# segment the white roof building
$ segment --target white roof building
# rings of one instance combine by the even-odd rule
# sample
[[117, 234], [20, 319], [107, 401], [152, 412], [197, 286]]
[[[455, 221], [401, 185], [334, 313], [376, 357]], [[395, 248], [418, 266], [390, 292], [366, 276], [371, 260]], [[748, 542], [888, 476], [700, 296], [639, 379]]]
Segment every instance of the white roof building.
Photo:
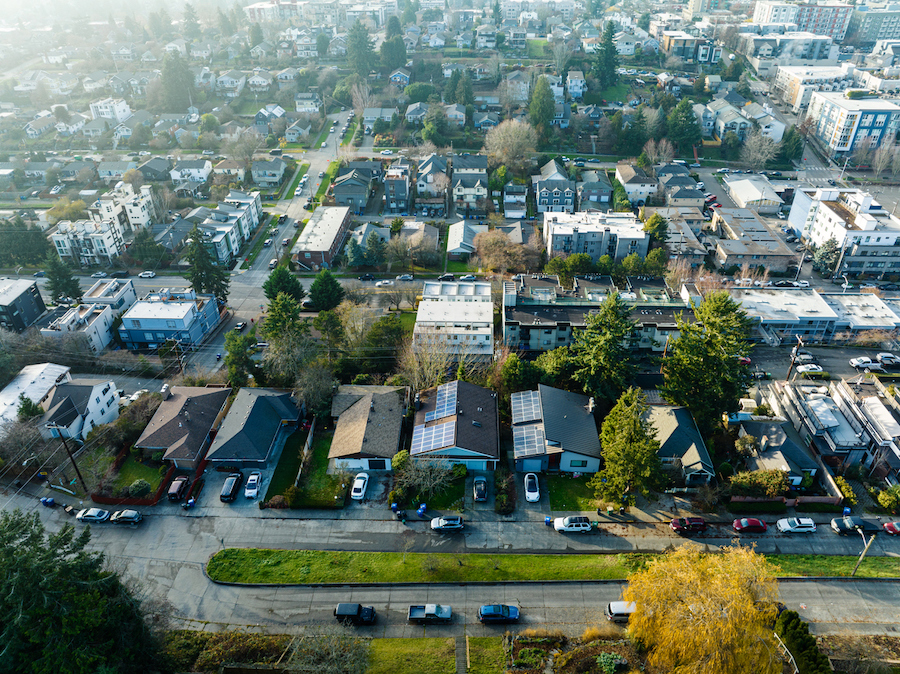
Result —
[[350, 208], [345, 206], [325, 207], [320, 206], [313, 213], [291, 250], [292, 261], [310, 268], [315, 264], [328, 265], [332, 259], [340, 250], [349, 227], [351, 213]]
[[493, 306], [490, 283], [480, 282], [429, 282], [425, 283], [422, 300], [419, 305], [414, 332], [414, 341], [419, 349], [438, 349], [449, 354], [453, 360], [490, 361], [493, 356]]
[[0, 393], [0, 426], [17, 418], [20, 393], [34, 402], [38, 404], [44, 400], [59, 382], [71, 381], [70, 368], [66, 366], [48, 363], [25, 366], [19, 373]]
[[633, 213], [601, 212], [578, 212], [574, 213], [546, 212], [544, 216], [543, 236], [550, 256], [562, 254], [587, 253], [596, 262], [605, 254], [619, 261], [632, 253], [637, 253], [641, 257], [646, 256], [649, 246], [649, 234], [643, 230], [643, 224]]
[[739, 208], [747, 208], [759, 213], [774, 213], [780, 210], [784, 203], [775, 191], [765, 176], [754, 176], [731, 180], [726, 179], [726, 186], [732, 199]]

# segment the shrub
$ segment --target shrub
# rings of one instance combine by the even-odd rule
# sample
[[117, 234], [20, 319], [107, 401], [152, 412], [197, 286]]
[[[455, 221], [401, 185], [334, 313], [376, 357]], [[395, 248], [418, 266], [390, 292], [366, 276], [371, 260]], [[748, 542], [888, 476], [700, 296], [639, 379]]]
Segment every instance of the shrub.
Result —
[[303, 495], [302, 489], [301, 489], [295, 485], [292, 485], [286, 489], [284, 493], [284, 500], [288, 508], [297, 508], [301, 506]]
[[759, 416], [773, 416], [773, 412], [771, 408], [767, 403], [763, 403], [754, 410], [753, 414]]
[[836, 476], [835, 481], [843, 496], [845, 504], [852, 506], [857, 505], [858, 499], [852, 487], [843, 476]]
[[162, 452], [156, 452], [151, 455], [151, 460], [156, 463], [160, 463], [163, 461], [164, 453]]
[[731, 463], [727, 462], [723, 462], [720, 466], [719, 470], [722, 476], [727, 478], [734, 475], [735, 471]]
[[619, 659], [617, 655], [607, 652], [601, 652], [596, 658], [597, 664], [605, 674], [614, 674], [617, 670]]
[[457, 464], [452, 467], [452, 474], [454, 480], [460, 479], [464, 479], [467, 474], [467, 467], [461, 464]]
[[887, 489], [880, 491], [877, 496], [877, 501], [881, 507], [893, 514], [900, 512], [900, 485], [895, 485]]
[[775, 632], [784, 642], [789, 651], [794, 655], [798, 669], [805, 674], [824, 674], [832, 672], [829, 660], [818, 648], [815, 638], [810, 634], [808, 624], [799, 619], [799, 615], [794, 611], [789, 610], [783, 612], [776, 621]]
[[164, 464], [159, 467], [159, 473], [161, 477], [164, 477], [168, 471], [169, 470], [169, 466]]
[[402, 507], [407, 501], [407, 493], [405, 488], [401, 486], [398, 486], [388, 494], [388, 500], [389, 504], [396, 503]]
[[142, 498], [151, 492], [151, 485], [146, 480], [139, 478], [130, 485], [129, 490], [130, 495], [135, 498]]
[[213, 635], [195, 662], [193, 669], [203, 671], [214, 671], [223, 663], [263, 663], [276, 661], [283, 652], [289, 641], [289, 637], [285, 635], [274, 636], [233, 632], [226, 632]]
[[581, 640], [584, 644], [601, 639], [619, 638], [623, 635], [621, 629], [613, 623], [607, 623], [606, 625], [600, 626], [592, 626], [585, 629], [581, 636]]
[[787, 506], [783, 501], [778, 500], [774, 501], [750, 502], [730, 502], [727, 506], [728, 511], [734, 514], [746, 514], [769, 513], [779, 514], [787, 512]]
[[741, 472], [733, 475], [730, 482], [732, 495], [774, 498], [784, 495], [788, 490], [787, 472], [780, 470], [765, 470], [763, 471]]
[[406, 450], [400, 450], [391, 461], [393, 470], [398, 474], [403, 472], [409, 461], [409, 452]]
[[513, 666], [525, 669], [536, 669], [542, 666], [546, 653], [543, 649], [537, 648], [523, 648], [518, 653], [513, 663]]

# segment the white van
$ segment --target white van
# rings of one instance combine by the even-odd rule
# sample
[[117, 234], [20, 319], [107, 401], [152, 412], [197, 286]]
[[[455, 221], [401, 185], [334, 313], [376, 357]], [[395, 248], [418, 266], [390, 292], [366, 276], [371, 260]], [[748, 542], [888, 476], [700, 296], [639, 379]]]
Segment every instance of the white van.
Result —
[[608, 603], [605, 609], [605, 614], [607, 619], [612, 622], [619, 623], [628, 623], [630, 617], [636, 610], [636, 604], [633, 602], [616, 601]]
[[685, 160], [680, 160], [674, 159], [670, 162], [673, 164], [677, 164], [685, 166], [688, 164]]

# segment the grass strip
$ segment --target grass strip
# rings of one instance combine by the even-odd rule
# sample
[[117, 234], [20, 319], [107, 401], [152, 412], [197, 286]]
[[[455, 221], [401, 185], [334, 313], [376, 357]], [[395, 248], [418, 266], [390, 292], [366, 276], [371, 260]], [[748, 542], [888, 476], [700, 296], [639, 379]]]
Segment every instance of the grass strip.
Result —
[[351, 122], [351, 123], [345, 136], [341, 141], [340, 146], [345, 147], [351, 144], [356, 132], [358, 126], [358, 122]]
[[[622, 580], [657, 556], [652, 554], [568, 554], [552, 555], [451, 553], [413, 553], [248, 549], [229, 548], [216, 553], [208, 563], [207, 572], [214, 581], [277, 584], [336, 583], [348, 582], [359, 583], [552, 581], [557, 580]], [[768, 559], [775, 575], [797, 577], [850, 576], [857, 558], [852, 556], [802, 555], [769, 555]], [[889, 557], [867, 557], [856, 574], [860, 578], [900, 578], [900, 559]]]
[[470, 662], [469, 674], [502, 674], [506, 672], [504, 651], [501, 637], [468, 637], [468, 643]]
[[261, 233], [257, 235], [257, 239], [252, 248], [243, 260], [241, 267], [243, 269], [248, 269], [252, 266], [262, 249], [268, 232], [266, 231], [271, 224], [273, 218], [277, 219], [275, 215], [263, 220], [259, 229]]
[[368, 674], [420, 674], [424, 671], [434, 674], [456, 674], [455, 643], [453, 638], [393, 638], [391, 639], [372, 639], [370, 646]]
[[282, 197], [282, 199], [291, 200], [293, 197], [299, 183], [308, 170], [310, 165], [307, 163], [303, 163], [298, 170], [296, 175], [288, 190]]
[[340, 162], [331, 162], [327, 169], [320, 185], [315, 195], [315, 201], [320, 202], [322, 197], [326, 194], [328, 188], [336, 175], [340, 165]]

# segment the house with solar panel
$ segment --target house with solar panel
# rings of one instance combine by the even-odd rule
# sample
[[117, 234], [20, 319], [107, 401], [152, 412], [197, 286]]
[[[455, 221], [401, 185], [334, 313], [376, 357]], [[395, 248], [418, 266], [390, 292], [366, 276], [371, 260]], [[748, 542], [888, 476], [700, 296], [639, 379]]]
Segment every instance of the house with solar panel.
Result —
[[496, 393], [492, 390], [462, 381], [454, 381], [419, 393], [417, 401], [410, 455], [412, 460], [444, 462], [448, 465], [464, 465], [471, 470], [495, 470], [499, 457], [499, 419]]
[[601, 449], [597, 427], [593, 412], [594, 406], [593, 398], [539, 384], [538, 390], [513, 393], [511, 397], [514, 456], [517, 471], [528, 472], [557, 471], [563, 472], [594, 473], [600, 468]]

